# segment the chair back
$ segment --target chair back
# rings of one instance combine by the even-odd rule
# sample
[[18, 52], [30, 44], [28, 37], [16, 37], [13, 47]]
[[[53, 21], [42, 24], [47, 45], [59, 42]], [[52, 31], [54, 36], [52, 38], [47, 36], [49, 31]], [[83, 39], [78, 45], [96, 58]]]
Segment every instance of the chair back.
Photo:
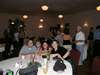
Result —
[[78, 65], [80, 57], [80, 52], [78, 50], [72, 49], [70, 52], [70, 57], [74, 60], [77, 65]]

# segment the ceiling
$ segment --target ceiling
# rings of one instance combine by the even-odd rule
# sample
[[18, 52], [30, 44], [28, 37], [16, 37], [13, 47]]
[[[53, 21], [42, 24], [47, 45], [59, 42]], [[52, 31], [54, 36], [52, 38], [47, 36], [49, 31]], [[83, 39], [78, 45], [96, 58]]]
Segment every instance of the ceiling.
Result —
[[35, 14], [39, 13], [38, 14], [42, 13], [40, 6], [46, 3], [47, 5], [48, 3], [49, 8], [48, 13], [59, 13], [70, 14], [79, 12], [88, 10], [95, 9], [96, 5], [96, 0], [1, 0], [0, 3], [0, 12], [7, 13], [16, 13], [20, 14], [18, 13], [23, 14]]

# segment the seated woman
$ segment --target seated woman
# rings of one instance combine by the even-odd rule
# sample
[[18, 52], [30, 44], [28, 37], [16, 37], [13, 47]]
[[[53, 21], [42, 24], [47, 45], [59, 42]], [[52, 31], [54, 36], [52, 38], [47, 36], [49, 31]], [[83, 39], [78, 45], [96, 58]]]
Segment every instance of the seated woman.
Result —
[[73, 75], [77, 75], [77, 69], [76, 65], [70, 56], [69, 57], [70, 52], [71, 51], [69, 51], [63, 47], [60, 47], [58, 43], [58, 41], [54, 40], [52, 43], [53, 50], [51, 50], [51, 54], [50, 57], [53, 58], [57, 56], [58, 57], [62, 59], [63, 61], [63, 59], [69, 61], [71, 63], [73, 70]]
[[41, 46], [41, 42], [38, 40], [37, 42], [36, 40], [35, 46], [37, 51], [35, 53], [36, 55], [40, 55]]
[[45, 42], [42, 42], [41, 49], [40, 47], [39, 53], [44, 55], [45, 54], [49, 52], [49, 50], [50, 52], [52, 48], [50, 46], [47, 41], [43, 41]]
[[67, 49], [69, 52], [72, 48], [72, 47], [71, 43], [72, 39], [70, 35], [69, 29], [65, 29], [67, 30], [64, 30], [63, 41], [63, 47]]
[[40, 41], [36, 41], [36, 44], [35, 45], [38, 52], [41, 48], [41, 42]]
[[69, 53], [69, 51], [66, 51], [68, 50], [63, 47], [60, 47], [57, 40], [54, 40], [52, 43], [53, 50], [51, 50], [51, 56], [52, 58], [57, 56], [62, 59], [66, 59], [68, 57]]
[[19, 55], [23, 55], [34, 54], [32, 53], [36, 52], [36, 50], [37, 50], [35, 46], [33, 46], [33, 41], [30, 39], [29, 38], [26, 42], [26, 44], [22, 47]]

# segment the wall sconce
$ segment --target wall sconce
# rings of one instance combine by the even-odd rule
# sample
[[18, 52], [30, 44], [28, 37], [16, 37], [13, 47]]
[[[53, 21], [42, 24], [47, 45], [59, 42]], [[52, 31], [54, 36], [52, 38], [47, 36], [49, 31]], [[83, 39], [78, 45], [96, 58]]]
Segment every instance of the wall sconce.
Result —
[[88, 23], [86, 21], [84, 24], [84, 27], [88, 27]]

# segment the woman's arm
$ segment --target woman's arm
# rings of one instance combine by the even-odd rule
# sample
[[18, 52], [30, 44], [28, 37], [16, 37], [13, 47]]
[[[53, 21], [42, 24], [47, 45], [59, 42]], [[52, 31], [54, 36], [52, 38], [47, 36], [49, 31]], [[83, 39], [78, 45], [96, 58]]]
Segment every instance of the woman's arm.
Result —
[[52, 54], [51, 53], [50, 58], [53, 58], [57, 56], [59, 58], [63, 59], [60, 54], [56, 53], [57, 54]]
[[68, 57], [70, 53], [70, 50], [69, 52], [68, 50], [62, 58], [64, 59]]

